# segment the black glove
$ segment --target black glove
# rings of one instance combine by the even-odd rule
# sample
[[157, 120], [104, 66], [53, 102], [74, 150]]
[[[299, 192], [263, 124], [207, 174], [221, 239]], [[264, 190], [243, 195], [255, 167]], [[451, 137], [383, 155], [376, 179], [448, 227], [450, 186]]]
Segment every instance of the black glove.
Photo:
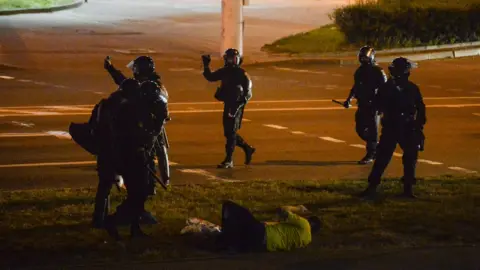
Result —
[[104, 61], [104, 67], [105, 69], [109, 69], [112, 65], [110, 56], [107, 56]]
[[349, 107], [350, 109], [351, 104], [350, 106], [350, 101], [348, 98], [343, 104], [344, 107], [348, 109]]
[[211, 56], [209, 55], [202, 55], [202, 59], [204, 67], [208, 67], [211, 61]]

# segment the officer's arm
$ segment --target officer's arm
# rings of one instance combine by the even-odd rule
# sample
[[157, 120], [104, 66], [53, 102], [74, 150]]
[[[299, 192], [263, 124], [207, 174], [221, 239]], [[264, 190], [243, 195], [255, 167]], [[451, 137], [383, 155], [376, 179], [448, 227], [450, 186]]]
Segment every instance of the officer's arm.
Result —
[[417, 110], [416, 121], [417, 125], [422, 128], [425, 125], [426, 121], [426, 107], [423, 100], [423, 97], [418, 86], [415, 85], [416, 91], [416, 102], [415, 100]]
[[252, 90], [253, 84], [251, 79], [247, 72], [245, 72], [244, 75], [245, 75], [244, 82], [242, 86], [244, 91], [245, 103], [249, 101], [252, 97], [253, 95]]
[[373, 101], [373, 105], [374, 109], [380, 113], [380, 114], [384, 112], [384, 106], [388, 88], [387, 84], [383, 84], [378, 90], [375, 96]]
[[360, 80], [359, 79], [359, 71], [358, 68], [354, 75], [354, 83], [353, 87], [352, 87], [348, 97], [347, 96], [346, 102], [350, 103], [353, 98], [355, 97], [358, 86]]
[[120, 85], [126, 78], [121, 71], [116, 69], [113, 65], [111, 65], [106, 68], [108, 72], [112, 78], [114, 80], [115, 84]]
[[203, 75], [207, 81], [213, 82], [221, 80], [223, 76], [223, 68], [217, 70], [213, 72], [211, 71], [209, 66], [205, 66], [204, 68]]

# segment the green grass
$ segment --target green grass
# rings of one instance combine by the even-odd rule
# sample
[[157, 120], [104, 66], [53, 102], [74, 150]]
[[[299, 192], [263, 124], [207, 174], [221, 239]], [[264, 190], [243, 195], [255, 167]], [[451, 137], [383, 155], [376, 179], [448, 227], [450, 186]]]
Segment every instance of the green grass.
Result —
[[290, 53], [294, 54], [299, 53], [323, 53], [343, 51], [352, 49], [352, 46], [348, 45], [345, 35], [334, 25], [326, 25], [308, 32], [292, 35], [278, 40], [270, 44], [267, 44], [262, 47], [262, 50], [274, 53]]
[[[278, 206], [302, 204], [323, 219], [324, 227], [322, 232], [314, 236], [313, 244], [301, 253], [320, 254], [331, 251], [409, 247], [480, 243], [480, 180], [476, 178], [462, 178], [444, 177], [422, 181], [416, 187], [420, 198], [416, 201], [404, 201], [391, 196], [401, 190], [400, 184], [395, 180], [383, 184], [383, 196], [374, 202], [363, 201], [351, 195], [365, 188], [365, 181], [337, 181], [327, 185], [309, 181], [275, 182], [264, 182], [256, 181], [238, 184], [224, 183], [213, 183], [206, 185], [175, 186], [170, 192], [161, 192], [148, 203], [147, 209], [153, 212], [161, 223], [154, 226], [145, 226], [147, 232], [153, 235], [153, 239], [132, 241], [126, 240], [124, 248], [104, 241], [109, 239], [105, 232], [89, 228], [94, 194], [94, 189], [73, 189], [0, 192], [0, 253], [5, 254], [1, 262], [18, 265], [57, 263], [87, 263], [98, 260], [120, 262], [156, 259], [186, 258], [216, 255], [206, 250], [199, 249], [195, 241], [179, 234], [187, 217], [200, 217], [219, 224], [221, 200], [232, 199], [253, 210], [254, 214], [261, 220], [271, 220], [274, 216], [274, 211]], [[121, 200], [121, 194], [115, 193], [113, 200], [117, 203]]]
[[[291, 35], [277, 40], [272, 43], [263, 46], [261, 50], [271, 53], [282, 53], [295, 54], [306, 53], [304, 54], [313, 53], [320, 54], [325, 53], [349, 51], [356, 51], [361, 46], [366, 44], [352, 44], [348, 43], [345, 34], [338, 29], [334, 24], [329, 24], [310, 31]], [[403, 5], [410, 5], [426, 7], [437, 6], [464, 6], [474, 4], [480, 4], [480, 0], [437, 0], [435, 1], [429, 0], [361, 0], [359, 1], [351, 1], [351, 4], [367, 4], [376, 3], [385, 7]], [[392, 45], [378, 46], [378, 49], [387, 49], [400, 46], [394, 42]], [[413, 41], [403, 46], [411, 46], [432, 45], [430, 44], [423, 44]]]
[[0, 0], [0, 10], [18, 9], [21, 8], [44, 8], [54, 6], [67, 4], [72, 3], [75, 1], [73, 0]]

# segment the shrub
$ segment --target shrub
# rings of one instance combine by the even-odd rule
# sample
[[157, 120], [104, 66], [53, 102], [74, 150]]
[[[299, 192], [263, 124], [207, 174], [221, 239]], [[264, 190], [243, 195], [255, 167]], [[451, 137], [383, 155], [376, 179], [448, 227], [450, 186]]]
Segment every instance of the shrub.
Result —
[[341, 8], [335, 10], [332, 16], [341, 31], [345, 33], [348, 42], [355, 44], [368, 44], [381, 48], [401, 46], [430, 45], [449, 44], [453, 43], [478, 41], [480, 33], [480, 5], [475, 4], [467, 5], [421, 5], [375, 4], [369, 3], [352, 5]]

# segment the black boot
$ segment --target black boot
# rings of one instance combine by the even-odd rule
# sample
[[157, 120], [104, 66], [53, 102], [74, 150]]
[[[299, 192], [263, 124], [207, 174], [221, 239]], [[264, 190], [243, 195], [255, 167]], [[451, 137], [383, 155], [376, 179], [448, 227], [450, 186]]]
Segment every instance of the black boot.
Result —
[[131, 225], [130, 230], [131, 238], [147, 238], [150, 236], [148, 235], [142, 231], [138, 223]]
[[375, 158], [375, 156], [371, 154], [367, 153], [366, 156], [364, 156], [359, 162], [358, 160], [358, 164], [363, 165], [365, 165], [373, 162]]
[[249, 145], [246, 145], [244, 149], [243, 149], [245, 153], [245, 165], [249, 165], [250, 164], [252, 159], [252, 156], [255, 152], [257, 150], [253, 147]]
[[416, 199], [417, 197], [413, 192], [413, 185], [409, 184], [404, 184], [404, 189], [402, 193], [398, 195], [399, 198], [412, 199]]
[[376, 197], [377, 193], [377, 185], [375, 185], [369, 184], [367, 188], [362, 192], [359, 194], [358, 195], [359, 197], [367, 199], [372, 199]]
[[218, 165], [217, 164], [217, 168], [222, 169], [233, 168], [233, 161], [231, 157], [230, 158], [226, 157], [228, 158], [224, 158], [226, 159]]
[[120, 241], [122, 240], [120, 235], [117, 229], [115, 217], [114, 215], [108, 215], [105, 221], [105, 227], [104, 227], [108, 234], [116, 241]]

